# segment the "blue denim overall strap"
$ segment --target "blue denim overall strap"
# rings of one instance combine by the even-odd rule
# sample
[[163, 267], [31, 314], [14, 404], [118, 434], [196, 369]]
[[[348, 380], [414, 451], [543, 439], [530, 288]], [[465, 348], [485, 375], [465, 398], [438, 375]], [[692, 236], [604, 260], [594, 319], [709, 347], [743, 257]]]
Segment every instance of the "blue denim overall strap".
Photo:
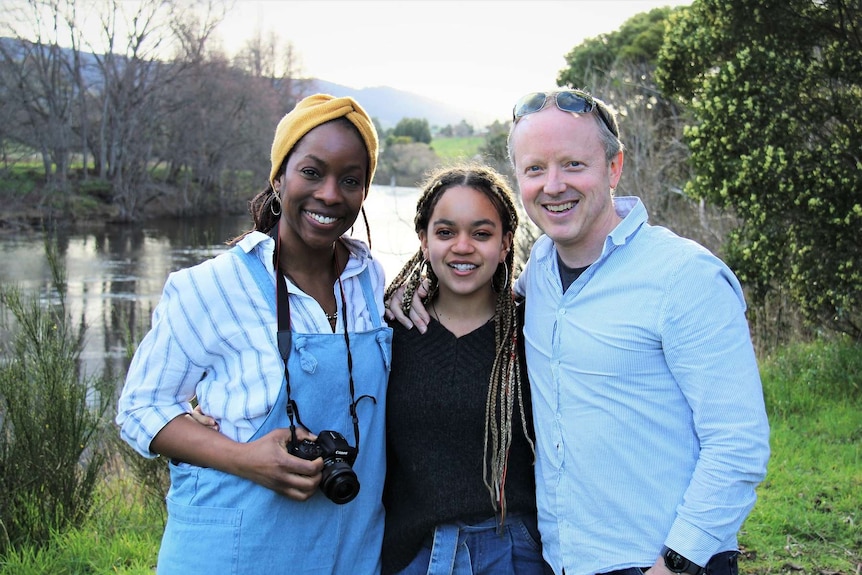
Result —
[[261, 293], [269, 304], [274, 315], [276, 312], [276, 304], [275, 293], [276, 285], [274, 279], [269, 273], [267, 269], [253, 253], [247, 253], [239, 246], [234, 246], [229, 251], [245, 263], [248, 270], [258, 285]]
[[500, 526], [495, 516], [479, 522], [471, 524], [459, 522], [438, 525], [411, 562], [400, 571], [398, 575], [471, 575], [475, 573], [509, 575], [551, 575], [552, 571], [543, 560], [536, 519], [532, 514], [513, 513], [508, 516], [504, 526]]
[[[357, 396], [370, 395], [377, 400], [363, 399], [357, 405], [361, 437], [358, 457], [353, 467], [361, 486], [356, 499], [344, 505], [334, 504], [319, 490], [305, 503], [289, 499], [250, 481], [212, 469], [171, 464], [171, 487], [167, 497], [168, 519], [159, 556], [158, 573], [184, 575], [221, 573], [270, 575], [292, 573], [337, 575], [343, 573], [378, 574], [384, 519], [381, 500], [385, 468], [385, 397], [391, 353], [391, 330], [380, 322], [368, 272], [360, 273], [367, 307], [380, 326], [365, 332], [349, 333]], [[344, 334], [294, 334], [293, 338], [289, 364], [292, 394], [300, 409], [301, 418], [314, 434], [326, 429], [336, 430], [353, 443], [353, 423], [348, 411], [349, 400]], [[250, 441], [257, 440], [276, 428], [288, 427], [284, 384], [274, 406]], [[269, 342], [261, 342], [262, 352], [275, 361], [282, 361], [277, 349]], [[250, 269], [264, 266], [254, 254], [245, 254]], [[266, 290], [274, 300], [274, 282], [269, 277]]]
[[427, 571], [427, 575], [450, 575], [455, 572], [456, 562], [456, 558], [463, 562], [466, 558], [466, 567], [469, 571], [470, 566], [469, 561], [469, 556], [463, 553], [459, 554], [458, 552], [460, 530], [457, 524], [445, 524], [435, 527], [429, 565]]

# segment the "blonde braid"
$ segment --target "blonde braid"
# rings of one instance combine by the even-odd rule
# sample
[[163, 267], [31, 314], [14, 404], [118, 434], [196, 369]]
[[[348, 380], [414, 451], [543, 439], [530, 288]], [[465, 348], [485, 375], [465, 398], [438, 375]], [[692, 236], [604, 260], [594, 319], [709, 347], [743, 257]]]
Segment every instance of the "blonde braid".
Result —
[[518, 341], [520, 330], [515, 301], [510, 289], [514, 259], [511, 251], [506, 258], [506, 268], [510, 270], [496, 303], [496, 320], [495, 325], [496, 355], [489, 384], [485, 417], [485, 451], [483, 480], [491, 495], [493, 508], [499, 513], [501, 525], [505, 520], [506, 510], [505, 485], [509, 450], [514, 436], [513, 429], [514, 408], [517, 403], [523, 433], [535, 457], [535, 447], [527, 427], [521, 380], [521, 365]]
[[403, 295], [402, 304], [405, 315], [408, 314], [412, 305], [412, 298], [421, 280], [421, 270], [424, 259], [420, 248], [402, 268], [387, 288], [384, 295], [384, 301], [390, 300], [393, 294], [399, 287], [404, 286], [405, 290]]

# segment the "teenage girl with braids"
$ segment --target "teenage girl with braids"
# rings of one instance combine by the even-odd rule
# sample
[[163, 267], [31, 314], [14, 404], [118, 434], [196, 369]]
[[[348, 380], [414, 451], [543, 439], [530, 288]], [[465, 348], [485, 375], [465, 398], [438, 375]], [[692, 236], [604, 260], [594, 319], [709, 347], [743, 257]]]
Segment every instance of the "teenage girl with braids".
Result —
[[503, 177], [488, 167], [473, 164], [441, 169], [428, 178], [418, 203], [414, 223], [421, 245], [387, 289], [386, 298], [403, 285], [407, 293], [402, 301], [408, 302], [424, 276], [430, 278], [430, 295], [425, 301], [432, 318], [425, 336], [394, 321], [393, 358], [387, 398], [387, 477], [384, 497], [386, 524], [383, 546], [383, 574], [537, 574], [549, 572], [542, 558], [537, 528], [529, 392], [520, 349], [520, 324], [511, 289], [514, 264], [513, 243], [519, 221], [510, 190]]
[[[392, 331], [383, 320], [383, 270], [363, 242], [344, 236], [360, 214], [377, 164], [378, 139], [371, 119], [354, 100], [319, 94], [303, 99], [278, 125], [273, 142], [269, 186], [250, 203], [255, 228], [233, 241], [233, 249], [197, 266], [171, 274], [153, 317], [153, 327], [134, 354], [116, 417], [124, 439], [145, 457], [170, 457], [171, 485], [167, 498], [168, 518], [159, 554], [158, 574], [267, 573], [378, 574], [383, 526], [382, 492], [385, 470], [385, 403]], [[339, 504], [318, 486], [327, 475], [322, 457], [303, 458], [288, 449], [324, 430], [337, 432], [359, 452], [352, 466], [361, 489], [349, 503]], [[193, 396], [218, 427], [201, 425], [189, 416]]]

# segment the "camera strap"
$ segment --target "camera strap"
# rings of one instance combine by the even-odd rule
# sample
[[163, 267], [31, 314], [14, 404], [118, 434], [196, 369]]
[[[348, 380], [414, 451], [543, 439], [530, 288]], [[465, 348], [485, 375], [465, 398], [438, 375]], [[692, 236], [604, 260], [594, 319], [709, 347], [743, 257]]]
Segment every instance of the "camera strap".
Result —
[[[280, 221], [269, 234], [275, 239], [275, 247], [273, 255], [273, 262], [276, 278], [276, 309], [278, 326], [277, 333], [277, 343], [284, 365], [284, 374], [287, 398], [286, 405], [286, 410], [290, 423], [291, 435], [291, 447], [295, 448], [297, 444], [296, 433], [296, 423], [308, 430], [300, 419], [298, 406], [291, 396], [291, 389], [288, 362], [292, 345], [291, 340], [290, 315], [288, 292], [284, 273], [279, 269], [280, 236], [278, 230]], [[370, 395], [365, 395], [355, 398], [355, 386], [353, 376], [353, 364], [348, 331], [348, 321], [347, 304], [338, 266], [337, 247], [335, 245], [334, 258], [334, 266], [339, 288], [342, 306], [342, 315], [346, 348], [350, 398], [349, 411], [353, 423], [356, 451], [358, 456], [360, 444], [360, 434], [358, 421], [357, 402], [367, 397], [376, 403], [376, 399]]]

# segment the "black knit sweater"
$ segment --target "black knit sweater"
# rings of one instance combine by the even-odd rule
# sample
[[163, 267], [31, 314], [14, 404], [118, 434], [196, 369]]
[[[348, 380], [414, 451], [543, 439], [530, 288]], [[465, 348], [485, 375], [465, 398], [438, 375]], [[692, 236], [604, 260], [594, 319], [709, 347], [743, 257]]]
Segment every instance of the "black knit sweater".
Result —
[[[483, 481], [485, 407], [495, 348], [493, 321], [459, 339], [433, 319], [426, 334], [421, 335], [398, 324], [394, 325], [392, 364], [387, 396], [387, 477], [384, 492], [386, 520], [382, 554], [384, 575], [402, 570], [417, 554], [425, 537], [439, 524], [454, 521], [477, 522], [494, 516], [491, 496]], [[519, 415], [516, 410], [505, 488], [508, 512], [536, 513], [532, 452], [523, 434]], [[528, 382], [522, 361], [522, 381], [528, 429], [532, 435]]]

